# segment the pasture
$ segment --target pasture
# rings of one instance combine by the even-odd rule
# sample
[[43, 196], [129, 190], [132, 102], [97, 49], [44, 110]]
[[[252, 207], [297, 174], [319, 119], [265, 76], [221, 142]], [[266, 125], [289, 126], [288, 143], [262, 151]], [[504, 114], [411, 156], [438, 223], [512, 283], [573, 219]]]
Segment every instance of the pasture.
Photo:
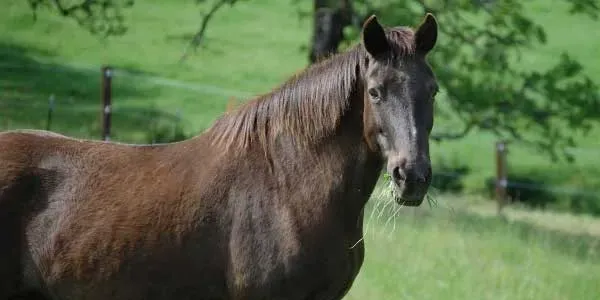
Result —
[[394, 205], [385, 206], [386, 197], [376, 190], [368, 206], [365, 222], [367, 227], [365, 235], [366, 251], [364, 267], [346, 299], [560, 299], [592, 299], [600, 293], [600, 228], [598, 220], [557, 213], [538, 213], [516, 208], [506, 211], [506, 219], [497, 217], [493, 206], [472, 204], [481, 202], [476, 199], [461, 197], [439, 197], [437, 206], [429, 207], [425, 202], [421, 208], [402, 207], [394, 219], [392, 212], [398, 208]]

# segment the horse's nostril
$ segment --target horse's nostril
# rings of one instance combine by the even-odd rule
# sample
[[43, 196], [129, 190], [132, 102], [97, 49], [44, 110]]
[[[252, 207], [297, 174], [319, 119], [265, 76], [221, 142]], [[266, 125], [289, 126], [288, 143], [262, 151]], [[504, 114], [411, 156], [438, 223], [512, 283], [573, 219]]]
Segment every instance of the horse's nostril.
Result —
[[404, 174], [405, 173], [401, 171], [400, 167], [395, 167], [393, 170], [392, 175], [395, 182], [399, 182], [407, 180], [406, 179], [406, 178]]
[[428, 183], [432, 178], [432, 169], [433, 168], [429, 167], [428, 166], [426, 176], [425, 178]]
[[428, 167], [422, 175], [419, 175], [415, 178], [417, 182], [422, 183], [429, 183], [432, 177], [432, 171], [431, 167]]

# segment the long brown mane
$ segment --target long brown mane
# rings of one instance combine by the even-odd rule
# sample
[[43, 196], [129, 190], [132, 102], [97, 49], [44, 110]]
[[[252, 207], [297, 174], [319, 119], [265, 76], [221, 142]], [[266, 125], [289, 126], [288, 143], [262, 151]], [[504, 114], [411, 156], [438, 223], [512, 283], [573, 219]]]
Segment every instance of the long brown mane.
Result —
[[[361, 46], [357, 45], [346, 52], [324, 59], [300, 72], [271, 92], [257, 97], [235, 110], [230, 111], [217, 120], [208, 131], [215, 145], [234, 151], [244, 150], [256, 139], [267, 152], [268, 145], [282, 132], [286, 132], [293, 136], [299, 144], [310, 144], [331, 135], [349, 106], [350, 97], [357, 87], [357, 81], [362, 75], [366, 58], [366, 53]], [[409, 56], [414, 53], [413, 32], [411, 28], [401, 26], [388, 29], [387, 35], [396, 55]]]

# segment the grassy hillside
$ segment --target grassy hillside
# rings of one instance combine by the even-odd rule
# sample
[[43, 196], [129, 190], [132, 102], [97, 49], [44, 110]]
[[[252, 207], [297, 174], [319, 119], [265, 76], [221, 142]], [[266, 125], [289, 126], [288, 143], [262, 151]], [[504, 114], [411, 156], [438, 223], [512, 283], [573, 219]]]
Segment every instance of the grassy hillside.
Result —
[[136, 124], [127, 113], [119, 114], [119, 109], [152, 108], [173, 114], [177, 109], [181, 110], [190, 130], [197, 133], [225, 109], [226, 100], [231, 96], [250, 95], [266, 91], [305, 65], [305, 55], [300, 49], [301, 42], [308, 40], [309, 31], [295, 20], [295, 13], [286, 2], [254, 1], [250, 4], [242, 3], [230, 9], [224, 9], [210, 25], [203, 48], [182, 65], [177, 63], [190, 36], [199, 24], [200, 11], [192, 1], [147, 1], [136, 3], [136, 8], [127, 16], [130, 26], [127, 36], [104, 41], [90, 35], [72, 22], [68, 22], [52, 13], [38, 14], [38, 22], [34, 23], [26, 5], [14, 2], [1, 12], [2, 23], [0, 50], [0, 66], [2, 82], [2, 102], [11, 109], [3, 109], [1, 115], [5, 127], [37, 126], [45, 121], [45, 110], [29, 118], [32, 109], [10, 106], [7, 102], [22, 99], [33, 105], [44, 106], [50, 94], [55, 93], [57, 100], [56, 130], [80, 136], [97, 136], [98, 112], [90, 112], [83, 115], [75, 111], [97, 108], [99, 104], [99, 67], [104, 63], [148, 76], [152, 75], [185, 81], [202, 87], [190, 89], [151, 84], [147, 79], [116, 75], [114, 80], [115, 130], [118, 135], [115, 139], [136, 141], [135, 134], [146, 129], [148, 124]]
[[[103, 63], [141, 75], [132, 77], [120, 71], [114, 79], [114, 109], [113, 139], [134, 142], [146, 142], [148, 132], [154, 121], [171, 122], [180, 111], [187, 132], [194, 135], [208, 126], [225, 108], [227, 99], [233, 96], [242, 99], [250, 95], [266, 92], [306, 65], [307, 52], [301, 48], [309, 40], [310, 20], [298, 20], [291, 0], [274, 1], [258, 0], [243, 2], [222, 10], [210, 24], [203, 47], [183, 64], [177, 62], [190, 36], [199, 24], [200, 11], [193, 1], [182, 0], [168, 1], [149, 0], [140, 2], [126, 16], [130, 31], [125, 36], [104, 40], [91, 36], [72, 22], [59, 17], [53, 12], [40, 12], [35, 23], [26, 4], [12, 0], [0, 13], [0, 128], [45, 127], [48, 97], [53, 94], [57, 100], [51, 130], [83, 137], [99, 138], [99, 68]], [[536, 0], [529, 3], [526, 8], [547, 30], [549, 44], [526, 52], [521, 63], [524, 67], [546, 69], [564, 50], [582, 62], [591, 78], [600, 78], [600, 64], [596, 58], [600, 50], [600, 31], [594, 30], [599, 24], [587, 18], [568, 15], [565, 5]], [[593, 191], [600, 190], [600, 164], [596, 159], [600, 146], [600, 131], [595, 129], [591, 138], [579, 140], [584, 149], [574, 149], [577, 159], [575, 165], [551, 164], [546, 157], [518, 145], [511, 145], [509, 160], [512, 174], [559, 186], [566, 185]], [[462, 167], [467, 170], [460, 182], [438, 181], [439, 188], [452, 185], [459, 191], [485, 192], [486, 183], [494, 174], [494, 137], [488, 133], [474, 132], [463, 140], [432, 144], [432, 152], [437, 171], [455, 172]], [[576, 207], [580, 201], [600, 213], [600, 201], [574, 196], [536, 193], [536, 197], [555, 201], [570, 209], [589, 210]], [[446, 130], [447, 124], [439, 119], [434, 130]], [[151, 76], [178, 80], [174, 84]], [[381, 20], [392, 25], [395, 20]]]

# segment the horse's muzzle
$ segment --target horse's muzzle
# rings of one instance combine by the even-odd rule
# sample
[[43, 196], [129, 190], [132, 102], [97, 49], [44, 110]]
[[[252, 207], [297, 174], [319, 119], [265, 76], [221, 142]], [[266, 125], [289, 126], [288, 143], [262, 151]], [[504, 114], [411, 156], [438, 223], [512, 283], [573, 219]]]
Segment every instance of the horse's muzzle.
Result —
[[[410, 206], [420, 206], [427, 194], [431, 181], [431, 169], [428, 165], [423, 172], [406, 172], [399, 176], [397, 174], [393, 174], [392, 176], [394, 188], [394, 194], [396, 202], [401, 205]], [[413, 175], [415, 174], [420, 174], [417, 176]]]
[[421, 205], [427, 193], [428, 188], [428, 184], [420, 184], [408, 185], [404, 182], [401, 187], [395, 184], [395, 192], [394, 194], [396, 203], [400, 205], [415, 207]]

